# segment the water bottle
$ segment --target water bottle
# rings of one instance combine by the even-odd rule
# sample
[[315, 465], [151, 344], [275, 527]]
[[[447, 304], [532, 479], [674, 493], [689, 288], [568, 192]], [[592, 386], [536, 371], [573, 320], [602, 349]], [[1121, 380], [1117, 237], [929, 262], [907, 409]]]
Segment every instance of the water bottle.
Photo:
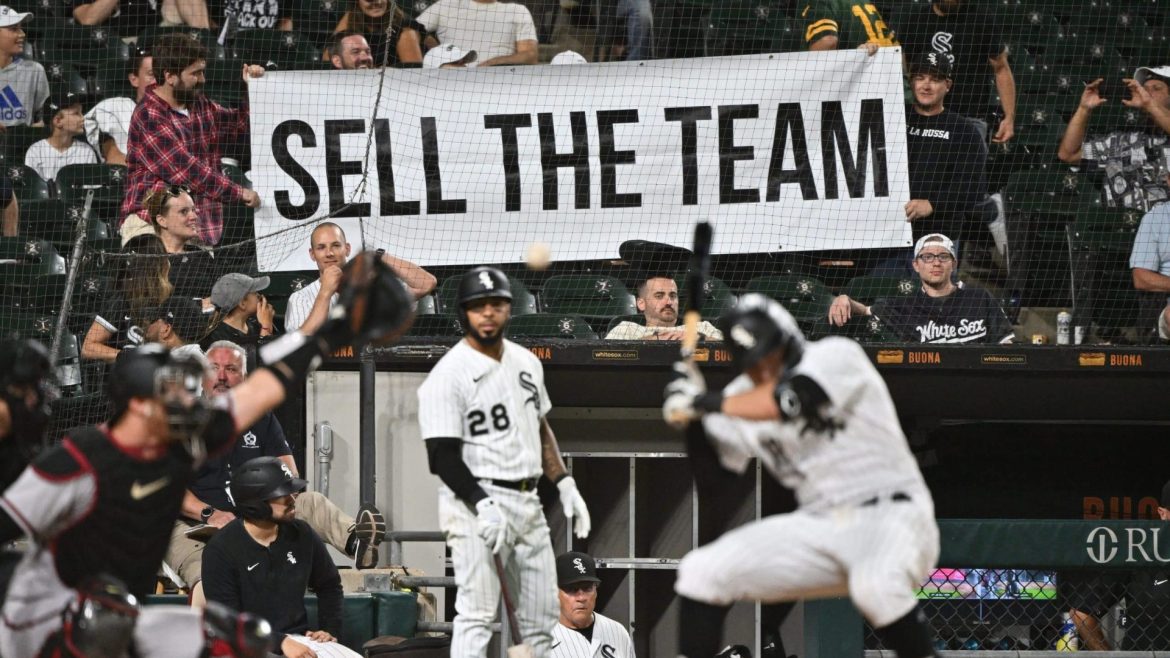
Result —
[[1067, 311], [1062, 310], [1056, 317], [1056, 343], [1059, 345], [1069, 345], [1071, 342], [1071, 331], [1072, 315]]
[[1079, 651], [1079, 638], [1076, 627], [1069, 613], [1062, 613], [1062, 624], [1054, 647], [1057, 652], [1072, 652]]

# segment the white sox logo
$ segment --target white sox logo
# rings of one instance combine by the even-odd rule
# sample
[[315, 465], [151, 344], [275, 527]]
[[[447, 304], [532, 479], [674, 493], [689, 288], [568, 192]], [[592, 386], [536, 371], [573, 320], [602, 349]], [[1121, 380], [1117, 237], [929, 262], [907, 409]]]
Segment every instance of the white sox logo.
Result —
[[574, 558], [573, 561], [574, 568], [578, 569], [578, 572], [586, 575], [587, 571], [583, 563], [581, 558]]
[[603, 644], [600, 649], [603, 658], [616, 658], [616, 651], [615, 647], [607, 644]]
[[481, 286], [486, 289], [490, 290], [494, 290], [494, 284], [489, 273], [485, 271], [481, 271], [479, 274], [479, 278]]
[[519, 376], [520, 386], [531, 394], [525, 401], [525, 405], [529, 403], [533, 404], [535, 410], [539, 413], [541, 405], [539, 389], [533, 380], [533, 376], [528, 371], [520, 371]]
[[948, 53], [952, 51], [952, 46], [953, 34], [946, 32], [937, 32], [933, 35], [931, 43], [932, 49], [940, 53]]

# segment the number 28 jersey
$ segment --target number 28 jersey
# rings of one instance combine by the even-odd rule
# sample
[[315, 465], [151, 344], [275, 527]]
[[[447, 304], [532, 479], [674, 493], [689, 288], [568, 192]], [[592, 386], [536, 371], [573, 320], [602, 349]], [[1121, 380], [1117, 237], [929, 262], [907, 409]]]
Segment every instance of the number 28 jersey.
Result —
[[418, 391], [421, 438], [459, 438], [463, 440], [462, 458], [476, 479], [520, 480], [539, 476], [541, 472], [540, 422], [552, 407], [545, 386], [543, 368], [538, 359], [524, 347], [504, 339], [502, 358], [499, 362], [475, 350], [464, 340], [456, 344], [434, 367]]

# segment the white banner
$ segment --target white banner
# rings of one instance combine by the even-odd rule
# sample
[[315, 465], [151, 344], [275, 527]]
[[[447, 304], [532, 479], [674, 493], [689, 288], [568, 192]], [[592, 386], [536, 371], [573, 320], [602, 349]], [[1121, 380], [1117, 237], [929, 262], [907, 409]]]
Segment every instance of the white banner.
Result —
[[[253, 183], [264, 205], [255, 214], [258, 239], [335, 213], [354, 246], [379, 247], [423, 265], [519, 262], [532, 240], [548, 242], [556, 260], [614, 258], [622, 240], [643, 239], [689, 246], [694, 223], [705, 219], [714, 223], [716, 254], [908, 246], [911, 232], [902, 208], [909, 198], [900, 49], [886, 48], [871, 58], [858, 51], [802, 53], [571, 66], [422, 70], [354, 71], [272, 72], [250, 84]], [[311, 269], [306, 230], [261, 240], [258, 250], [260, 270]]]

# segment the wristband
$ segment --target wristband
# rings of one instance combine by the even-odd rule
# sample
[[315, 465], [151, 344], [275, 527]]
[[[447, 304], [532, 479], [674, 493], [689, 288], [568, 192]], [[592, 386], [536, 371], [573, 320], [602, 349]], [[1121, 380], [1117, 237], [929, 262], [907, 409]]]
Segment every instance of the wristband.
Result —
[[709, 391], [696, 397], [693, 404], [693, 408], [697, 411], [704, 413], [721, 413], [724, 396], [722, 391]]

